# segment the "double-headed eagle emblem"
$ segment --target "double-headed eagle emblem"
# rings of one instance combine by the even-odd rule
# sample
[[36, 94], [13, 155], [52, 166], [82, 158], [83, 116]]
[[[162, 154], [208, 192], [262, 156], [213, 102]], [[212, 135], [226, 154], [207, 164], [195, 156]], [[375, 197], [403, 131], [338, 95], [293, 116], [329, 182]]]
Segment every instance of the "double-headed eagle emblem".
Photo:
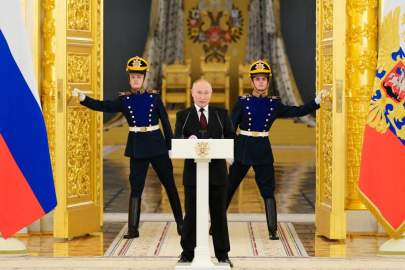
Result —
[[405, 146], [405, 53], [405, 48], [401, 47], [400, 39], [405, 37], [401, 37], [400, 28], [400, 20], [405, 20], [400, 18], [401, 11], [399, 6], [384, 17], [381, 27], [381, 32], [389, 33], [381, 35], [379, 52], [378, 65], [374, 87], [375, 90], [372, 97], [367, 119], [367, 124], [376, 130], [381, 133], [392, 132]]
[[209, 11], [202, 11], [196, 7], [190, 10], [187, 21], [188, 33], [188, 37], [195, 43], [201, 43], [205, 54], [205, 61], [208, 62], [214, 61], [221, 62], [225, 62], [225, 57], [229, 44], [238, 41], [242, 35], [243, 25], [243, 19], [241, 11], [236, 7], [234, 5], [230, 11], [225, 10]]

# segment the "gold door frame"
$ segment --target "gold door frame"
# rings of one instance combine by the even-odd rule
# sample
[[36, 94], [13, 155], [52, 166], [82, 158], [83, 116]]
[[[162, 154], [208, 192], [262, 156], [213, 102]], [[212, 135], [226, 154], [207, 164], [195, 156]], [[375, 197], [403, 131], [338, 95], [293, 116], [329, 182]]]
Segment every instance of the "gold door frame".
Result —
[[330, 93], [329, 97], [324, 100], [320, 110], [317, 114], [316, 129], [317, 152], [316, 169], [316, 233], [332, 239], [344, 239], [346, 235], [346, 217], [344, 209], [345, 167], [345, 105], [343, 101], [343, 93], [345, 86], [345, 68], [346, 42], [345, 35], [346, 23], [344, 19], [346, 14], [346, 0], [317, 0], [317, 7], [317, 71], [317, 89], [329, 89]]
[[362, 142], [367, 110], [372, 89], [377, 57], [377, 16], [378, 0], [317, 0], [317, 89], [330, 88], [330, 95], [323, 103], [317, 117], [317, 124], [316, 137], [317, 141], [316, 182], [316, 233], [331, 239], [346, 239], [346, 210], [361, 210], [365, 209], [364, 205], [360, 202], [357, 190]]
[[102, 99], [102, 32], [103, 0], [42, 0], [41, 7], [43, 16], [42, 21], [42, 64], [41, 97], [44, 115], [47, 126], [58, 204], [54, 212], [54, 236], [60, 238], [70, 238], [101, 230], [103, 222], [103, 189], [102, 166], [102, 115], [91, 111], [78, 104], [77, 98], [71, 98], [71, 90], [76, 87], [89, 91], [93, 97]]

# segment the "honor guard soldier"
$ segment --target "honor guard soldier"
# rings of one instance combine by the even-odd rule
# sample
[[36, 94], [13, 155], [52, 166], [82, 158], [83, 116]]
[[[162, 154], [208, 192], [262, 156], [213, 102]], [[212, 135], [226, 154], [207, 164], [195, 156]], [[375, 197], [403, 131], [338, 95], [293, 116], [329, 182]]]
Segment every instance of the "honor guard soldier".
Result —
[[[151, 163], [167, 193], [177, 226], [177, 233], [181, 234], [183, 219], [180, 201], [174, 180], [172, 163], [168, 155], [168, 150], [171, 149], [171, 141], [173, 135], [169, 119], [158, 92], [154, 90], [143, 90], [142, 86], [148, 67], [147, 61], [140, 57], [136, 56], [128, 60], [126, 71], [127, 70], [129, 77], [130, 91], [121, 93], [119, 97], [111, 101], [104, 101], [96, 100], [87, 96], [81, 91], [77, 89], [73, 90], [73, 96], [79, 96], [81, 104], [93, 110], [105, 112], [121, 112], [125, 117], [129, 126], [129, 131], [127, 143], [124, 155], [130, 158], [130, 173], [129, 178], [131, 189], [131, 193], [129, 201], [128, 226], [128, 232], [123, 238], [135, 238], [140, 236], [138, 230], [141, 205], [141, 197], [143, 191], [149, 163]], [[159, 118], [163, 128], [164, 138], [159, 126]]]
[[267, 223], [270, 239], [274, 240], [278, 239], [277, 232], [277, 218], [276, 203], [274, 195], [275, 184], [272, 149], [269, 139], [269, 130], [274, 122], [277, 118], [298, 117], [303, 116], [312, 112], [319, 108], [320, 100], [327, 93], [324, 90], [312, 101], [302, 106], [287, 106], [282, 103], [279, 97], [268, 96], [269, 85], [272, 75], [271, 69], [269, 64], [261, 59], [252, 63], [250, 67], [250, 75], [253, 89], [252, 93], [239, 97], [233, 109], [231, 117], [235, 130], [239, 127], [240, 131], [235, 141], [234, 159], [234, 163], [230, 166], [227, 202], [228, 207], [236, 190], [251, 166], [253, 166], [256, 182], [260, 190], [261, 195], [264, 199]]

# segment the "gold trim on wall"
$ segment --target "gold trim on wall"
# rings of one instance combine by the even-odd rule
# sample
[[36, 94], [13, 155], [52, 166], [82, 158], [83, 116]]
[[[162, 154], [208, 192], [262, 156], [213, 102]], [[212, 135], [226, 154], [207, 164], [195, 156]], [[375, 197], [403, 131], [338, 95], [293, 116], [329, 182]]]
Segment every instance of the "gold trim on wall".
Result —
[[55, 178], [55, 145], [56, 137], [55, 139], [56, 121], [56, 82], [54, 70], [55, 62], [55, 54], [53, 46], [55, 35], [55, 23], [54, 16], [55, 0], [43, 0], [41, 8], [43, 16], [41, 32], [42, 36], [41, 67], [42, 74], [41, 85], [41, 100], [48, 136], [48, 140], [54, 176]]
[[347, 45], [346, 76], [347, 84], [345, 98], [347, 109], [346, 124], [347, 122], [347, 161], [346, 168], [347, 172], [346, 179], [346, 209], [355, 210], [366, 209], [365, 205], [360, 201], [358, 190], [358, 184], [361, 154], [363, 139], [364, 128], [369, 107], [370, 96], [372, 95], [377, 59], [377, 20], [378, 0], [349, 0], [347, 6], [347, 18], [348, 22], [347, 35]]
[[316, 89], [327, 89], [331, 92], [322, 102], [320, 110], [317, 112], [316, 133], [317, 148], [316, 169], [316, 234], [325, 236], [330, 239], [346, 239], [346, 216], [344, 208], [345, 186], [345, 105], [343, 101], [345, 83], [345, 60], [346, 52], [345, 48], [346, 40], [345, 36], [346, 24], [344, 18], [346, 14], [346, 0], [318, 0], [316, 14], [317, 21], [316, 32]]
[[54, 211], [54, 236], [60, 238], [69, 238], [100, 230], [103, 222], [103, 206], [102, 149], [102, 114], [91, 111], [81, 105], [71, 95], [72, 88], [76, 87], [90, 91], [92, 96], [98, 99], [102, 99], [102, 36], [103, 0], [86, 0], [80, 1], [80, 5], [75, 6], [76, 1], [68, 0], [43, 0], [41, 4], [42, 18], [42, 61], [41, 100], [43, 104], [43, 111], [48, 133], [48, 137], [58, 201], [58, 204]]

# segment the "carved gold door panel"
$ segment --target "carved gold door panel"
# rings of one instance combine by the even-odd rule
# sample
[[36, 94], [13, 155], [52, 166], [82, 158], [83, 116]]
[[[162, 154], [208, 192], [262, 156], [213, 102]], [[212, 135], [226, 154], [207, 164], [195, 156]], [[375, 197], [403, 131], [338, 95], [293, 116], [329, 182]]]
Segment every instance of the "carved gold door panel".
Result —
[[102, 9], [102, 0], [63, 0], [51, 1], [43, 1], [49, 7], [45, 7], [45, 23], [53, 20], [54, 24], [49, 23], [50, 27], [54, 26], [54, 64], [56, 87], [55, 129], [54, 166], [55, 181], [58, 199], [58, 205], [54, 213], [54, 236], [60, 238], [70, 238], [101, 230], [103, 213], [102, 156], [102, 115], [79, 105], [77, 98], [71, 97], [71, 90], [76, 87], [89, 92], [91, 96], [100, 99], [102, 98], [102, 49], [101, 45]]
[[316, 138], [317, 142], [316, 183], [316, 231], [318, 235], [322, 235], [330, 239], [344, 239], [346, 235], [345, 190], [345, 122], [344, 90], [345, 86], [345, 57], [346, 53], [345, 46], [345, 36], [346, 0], [317, 0], [317, 42], [316, 46], [317, 56], [317, 89], [330, 89], [329, 96], [322, 102], [321, 107], [317, 114]]

